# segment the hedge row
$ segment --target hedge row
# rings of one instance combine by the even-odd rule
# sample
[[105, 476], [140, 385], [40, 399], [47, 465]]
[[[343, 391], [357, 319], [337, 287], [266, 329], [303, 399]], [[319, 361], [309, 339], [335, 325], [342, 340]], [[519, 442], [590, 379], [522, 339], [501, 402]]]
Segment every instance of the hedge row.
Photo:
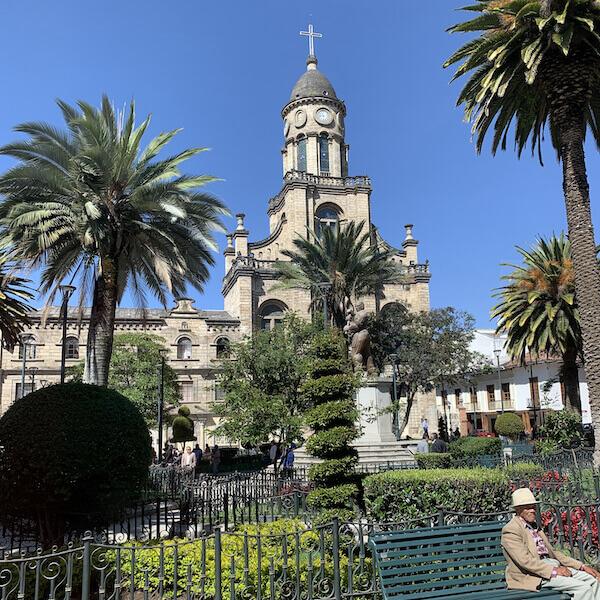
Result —
[[392, 471], [371, 475], [364, 480], [364, 495], [366, 507], [370, 516], [376, 520], [393, 522], [435, 513], [440, 509], [451, 511], [475, 513], [489, 513], [506, 511], [510, 505], [511, 488], [509, 474], [505, 470], [482, 468], [470, 469], [443, 469]]

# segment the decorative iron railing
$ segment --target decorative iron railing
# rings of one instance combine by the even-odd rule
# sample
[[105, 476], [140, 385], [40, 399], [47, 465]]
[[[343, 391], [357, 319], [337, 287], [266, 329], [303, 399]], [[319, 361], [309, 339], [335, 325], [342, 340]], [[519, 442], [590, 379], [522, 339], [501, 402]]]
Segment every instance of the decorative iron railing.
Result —
[[[152, 599], [173, 598], [203, 600], [305, 600], [373, 600], [377, 598], [377, 578], [368, 547], [369, 536], [372, 532], [492, 520], [507, 521], [512, 515], [508, 512], [488, 514], [441, 512], [395, 523], [375, 523], [362, 520], [351, 523], [335, 522], [321, 526], [309, 527], [299, 522], [288, 524], [286, 531], [266, 530], [253, 526], [230, 532], [218, 530], [209, 535], [200, 535], [195, 539], [167, 540], [152, 544], [136, 543], [113, 545], [99, 542], [89, 533], [78, 544], [69, 544], [65, 549], [30, 555], [0, 556], [0, 599], [11, 600], [44, 598], [89, 600]], [[552, 543], [587, 561], [600, 561], [600, 546], [597, 527], [600, 504], [579, 506], [542, 504], [539, 517]]]

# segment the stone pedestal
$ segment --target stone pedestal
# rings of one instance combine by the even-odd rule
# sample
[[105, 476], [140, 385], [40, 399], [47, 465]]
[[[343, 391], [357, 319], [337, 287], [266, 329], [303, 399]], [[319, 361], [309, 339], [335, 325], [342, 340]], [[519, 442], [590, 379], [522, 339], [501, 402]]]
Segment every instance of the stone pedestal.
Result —
[[386, 379], [368, 380], [364, 382], [357, 392], [356, 398], [360, 414], [360, 426], [362, 430], [362, 435], [355, 443], [364, 444], [388, 443], [397, 441], [393, 430], [393, 422], [392, 413], [383, 411], [392, 403], [390, 381]]

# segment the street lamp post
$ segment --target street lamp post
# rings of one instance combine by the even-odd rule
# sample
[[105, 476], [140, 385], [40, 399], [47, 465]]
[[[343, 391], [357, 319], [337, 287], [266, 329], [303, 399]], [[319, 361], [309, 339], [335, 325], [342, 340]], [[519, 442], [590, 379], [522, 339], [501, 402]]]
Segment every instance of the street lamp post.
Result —
[[29, 370], [31, 377], [31, 383], [32, 391], [35, 391], [35, 376], [38, 370], [38, 368], [36, 367], [31, 367]]
[[164, 399], [164, 370], [167, 350], [164, 349], [159, 350], [161, 362], [159, 367], [158, 388], [157, 424], [158, 430], [158, 453], [157, 451], [158, 464], [162, 464], [163, 438], [163, 421]]
[[27, 334], [21, 334], [20, 339], [20, 345], [22, 354], [21, 375], [21, 392], [20, 396], [21, 398], [25, 396], [25, 378], [27, 361], [27, 357], [29, 342], [29, 338]]
[[71, 285], [60, 285], [59, 288], [62, 293], [63, 297], [61, 310], [62, 316], [62, 339], [61, 358], [60, 379], [60, 383], [64, 385], [65, 379], [66, 351], [67, 325], [68, 319], [68, 303], [71, 296], [76, 288]]
[[504, 413], [504, 405], [502, 388], [501, 375], [500, 364], [500, 360], [501, 348], [494, 348], [494, 354], [496, 355], [497, 363], [497, 372], [498, 376], [499, 388], [501, 404], [501, 413]]
[[324, 282], [317, 284], [322, 296], [323, 300], [323, 309], [324, 327], [327, 328], [329, 323], [328, 306], [328, 294], [332, 286], [331, 282]]
[[398, 357], [398, 355], [394, 353], [391, 353], [388, 358], [392, 366], [392, 373], [393, 401], [394, 405], [393, 420], [394, 434], [397, 440], [399, 440], [401, 434], [399, 430], [398, 410], [397, 399], [398, 401], [397, 390], [397, 381], [396, 368]]

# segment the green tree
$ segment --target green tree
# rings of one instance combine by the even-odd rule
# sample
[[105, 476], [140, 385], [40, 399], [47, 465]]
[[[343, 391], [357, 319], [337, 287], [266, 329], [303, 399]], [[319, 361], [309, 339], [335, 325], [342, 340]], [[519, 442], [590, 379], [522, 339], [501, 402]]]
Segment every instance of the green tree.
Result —
[[255, 445], [276, 437], [283, 443], [301, 438], [302, 416], [308, 405], [300, 390], [305, 374], [305, 359], [308, 345], [318, 326], [307, 323], [293, 314], [288, 314], [281, 325], [270, 331], [259, 331], [251, 338], [231, 346], [228, 360], [224, 360], [218, 382], [224, 397], [213, 404], [213, 410], [221, 419], [217, 434], [246, 445]]
[[222, 229], [220, 217], [226, 213], [224, 206], [212, 196], [194, 190], [215, 179], [207, 176], [180, 175], [179, 165], [203, 150], [198, 148], [184, 150], [164, 159], [156, 159], [179, 130], [159, 134], [143, 149], [140, 142], [150, 122], [149, 116], [136, 128], [134, 102], [126, 114], [116, 114], [106, 95], [99, 110], [81, 100], [76, 108], [58, 100], [66, 126], [66, 131], [45, 123], [33, 122], [17, 125], [16, 131], [26, 134], [28, 139], [2, 146], [0, 154], [18, 159], [19, 163], [0, 176], [0, 194], [5, 195], [0, 207], [0, 225], [5, 242], [16, 258], [27, 266], [41, 267], [41, 293], [49, 293], [48, 302], [52, 301], [61, 282], [78, 278], [81, 305], [91, 293], [91, 310], [86, 351], [85, 382], [107, 385], [113, 341], [115, 310], [127, 288], [143, 306], [148, 290], [166, 305], [168, 293], [176, 296], [184, 294], [187, 282], [200, 291], [208, 276], [208, 267], [214, 263], [211, 252], [214, 248], [213, 231]]
[[400, 411], [398, 426], [400, 433], [406, 427], [416, 395], [433, 391], [436, 385], [444, 386], [462, 381], [468, 373], [485, 368], [485, 361], [481, 355], [470, 350], [470, 344], [473, 338], [474, 321], [472, 316], [451, 307], [413, 314], [400, 304], [391, 306], [372, 320], [370, 329], [372, 337], [372, 350], [375, 362], [379, 369], [390, 363], [390, 355], [396, 355], [395, 365], [398, 383], [398, 397], [389, 409], [396, 412]]
[[562, 450], [581, 446], [583, 441], [581, 418], [579, 414], [573, 411], [565, 410], [558, 411], [549, 411], [545, 414], [544, 423], [539, 432], [541, 439], [539, 445], [539, 449], [544, 453], [550, 453]]
[[469, 73], [470, 77], [459, 96], [458, 105], [464, 105], [466, 119], [471, 121], [479, 152], [488, 131], [493, 130], [492, 152], [506, 147], [509, 135], [513, 136], [519, 156], [530, 141], [533, 152], [537, 148], [541, 159], [541, 144], [547, 124], [552, 143], [562, 164], [564, 197], [575, 272], [575, 286], [581, 314], [581, 329], [592, 416], [596, 438], [596, 462], [600, 464], [600, 287], [598, 283], [600, 276], [597, 260], [584, 149], [587, 129], [600, 144], [600, 79], [597, 75], [600, 49], [600, 6], [597, 0], [477, 0], [465, 9], [476, 17], [450, 28], [450, 32], [464, 32], [478, 34], [450, 57], [444, 66], [462, 62], [454, 78]]
[[346, 322], [346, 311], [349, 305], [364, 296], [379, 292], [385, 284], [398, 283], [403, 279], [402, 267], [393, 260], [394, 252], [390, 247], [378, 247], [372, 243], [370, 232], [364, 232], [364, 222], [351, 222], [338, 228], [328, 227], [323, 228], [319, 236], [310, 231], [306, 238], [299, 236], [293, 240], [294, 250], [283, 250], [283, 254], [292, 261], [280, 261], [277, 265], [280, 281], [276, 286], [281, 289], [305, 289], [311, 292], [313, 313], [318, 312], [323, 304], [323, 293], [320, 288], [320, 284], [327, 283], [331, 286], [325, 297], [328, 313], [338, 329], [342, 329]]
[[1, 344], [11, 351], [19, 341], [19, 337], [25, 325], [29, 324], [28, 314], [32, 308], [26, 302], [34, 297], [27, 285], [29, 281], [14, 274], [15, 265], [10, 260], [6, 254], [0, 254], [0, 333], [2, 337]]
[[537, 357], [556, 355], [562, 356], [562, 369], [567, 406], [581, 413], [577, 361], [582, 351], [580, 320], [575, 294], [575, 279], [570, 242], [563, 236], [540, 239], [534, 248], [529, 251], [517, 248], [523, 259], [523, 265], [510, 265], [514, 270], [502, 278], [508, 283], [494, 295], [501, 301], [492, 310], [492, 318], [498, 318], [497, 331], [507, 333], [506, 349], [513, 359], [525, 364], [528, 353]]
[[303, 394], [311, 408], [305, 416], [305, 422], [314, 432], [307, 441], [306, 449], [309, 454], [320, 459], [320, 463], [310, 467], [309, 478], [315, 485], [315, 489], [309, 493], [307, 500], [309, 506], [319, 511], [319, 520], [326, 523], [336, 516], [343, 521], [352, 519], [358, 494], [355, 469], [358, 459], [357, 451], [351, 447], [351, 442], [359, 436], [357, 421], [359, 417], [354, 398], [354, 391], [358, 383], [348, 358], [344, 339], [340, 332], [333, 328], [329, 328], [316, 335], [310, 343], [308, 376], [302, 387]]
[[[161, 364], [161, 352], [165, 349], [163, 337], [145, 333], [122, 333], [115, 335], [110, 367], [108, 386], [122, 394], [134, 404], [143, 416], [149, 428], [157, 427], [157, 398]], [[163, 379], [164, 409], [166, 413], [181, 402], [181, 395], [176, 372], [169, 364], [165, 363], [162, 375]], [[82, 363], [71, 368], [69, 373], [71, 381], [82, 381], [84, 368]]]

